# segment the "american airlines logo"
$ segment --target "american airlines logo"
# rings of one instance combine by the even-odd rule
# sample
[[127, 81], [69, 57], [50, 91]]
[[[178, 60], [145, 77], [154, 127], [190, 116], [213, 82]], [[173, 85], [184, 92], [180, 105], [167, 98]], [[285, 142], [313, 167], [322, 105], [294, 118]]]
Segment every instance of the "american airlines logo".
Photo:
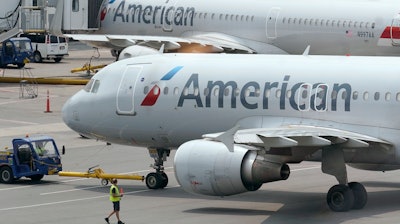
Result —
[[[290, 75], [283, 76], [283, 82], [267, 82], [261, 83], [254, 81], [250, 81], [241, 85], [234, 81], [208, 81], [207, 86], [203, 87], [204, 95], [200, 94], [201, 87], [199, 83], [199, 74], [192, 74], [186, 82], [184, 87], [179, 97], [177, 107], [183, 107], [185, 103], [195, 104], [196, 108], [210, 108], [215, 107], [222, 108], [226, 107], [231, 108], [236, 108], [240, 106], [251, 110], [260, 108], [265, 109], [278, 108], [282, 110], [289, 108], [300, 111], [305, 111], [309, 110], [318, 111], [327, 111], [329, 106], [331, 111], [337, 111], [339, 103], [343, 103], [343, 111], [350, 111], [351, 96], [352, 88], [350, 84], [346, 83], [334, 83], [330, 85], [325, 83], [310, 83], [302, 82], [290, 83]], [[153, 106], [157, 101], [161, 93], [160, 86], [156, 83], [147, 94], [141, 104], [141, 106]], [[162, 77], [160, 81], [168, 81], [184, 67], [178, 65]], [[278, 102], [278, 105], [271, 105], [272, 96], [278, 98], [278, 101], [272, 101], [273, 103]]]
[[[344, 111], [350, 111], [350, 103], [351, 99], [350, 94], [352, 90], [351, 85], [347, 83], [340, 84], [335, 82], [332, 86], [322, 83], [314, 83], [314, 84], [302, 82], [289, 84], [290, 76], [288, 75], [284, 76], [283, 82], [271, 82], [259, 83], [255, 81], [251, 81], [241, 85], [234, 81], [208, 81], [205, 90], [203, 99], [200, 93], [199, 74], [192, 74], [186, 83], [178, 101], [178, 107], [183, 107], [185, 103], [190, 102], [195, 104], [197, 108], [212, 108], [212, 100], [218, 100], [214, 103], [219, 108], [229, 107], [236, 108], [240, 105], [247, 109], [271, 109], [270, 101], [272, 90], [275, 90], [275, 97], [277, 97], [279, 105], [273, 105], [284, 111], [288, 106], [295, 110], [304, 111], [310, 110], [319, 111], [326, 111], [328, 108], [328, 100], [330, 100], [330, 111], [337, 111], [338, 101], [344, 101]], [[331, 89], [331, 95], [328, 94], [328, 89]], [[227, 99], [230, 105], [225, 105]]]
[[[161, 92], [160, 88], [156, 83], [152, 88], [147, 94], [141, 104], [141, 106], [153, 106], [157, 101], [159, 97]], [[173, 76], [183, 68], [183, 66], [177, 66], [171, 70], [162, 77], [160, 81], [166, 81], [170, 80]]]
[[139, 23], [159, 25], [189, 26], [193, 26], [193, 22], [195, 13], [195, 7], [188, 7], [186, 8], [178, 6], [159, 6], [136, 4], [131, 4], [125, 5], [125, 1], [121, 1], [116, 10], [113, 17], [113, 21], [116, 22], [117, 20], [124, 23]]

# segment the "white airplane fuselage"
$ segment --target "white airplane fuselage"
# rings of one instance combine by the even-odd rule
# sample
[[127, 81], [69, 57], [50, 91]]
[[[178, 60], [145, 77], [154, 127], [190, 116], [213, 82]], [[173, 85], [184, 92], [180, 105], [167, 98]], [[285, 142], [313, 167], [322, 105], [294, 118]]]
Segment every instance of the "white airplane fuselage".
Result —
[[177, 149], [174, 160], [175, 175], [182, 188], [189, 192], [204, 195], [225, 196], [258, 190], [264, 183], [288, 179], [290, 172], [289, 163], [296, 163], [306, 160], [320, 161], [322, 172], [334, 176], [339, 183], [328, 190], [326, 201], [332, 211], [346, 211], [363, 208], [367, 202], [367, 192], [361, 183], [348, 181], [346, 164], [359, 169], [382, 171], [400, 169], [400, 121], [398, 117], [400, 98], [400, 70], [398, 57], [317, 56], [295, 55], [185, 54], [159, 54], [121, 60], [106, 67], [94, 76], [85, 88], [70, 98], [63, 108], [63, 120], [72, 129], [84, 136], [114, 143], [148, 147], [151, 156], [155, 161], [153, 167], [157, 171], [146, 175], [146, 185], [152, 189], [164, 188], [169, 183], [163, 164], [171, 149]]
[[258, 53], [278, 53], [301, 54], [307, 46], [311, 46], [310, 54], [361, 55], [400, 55], [400, 3], [395, 0], [379, 0], [375, 1], [359, 0], [339, 0], [335, 1], [323, 0], [269, 0], [231, 1], [227, 0], [215, 1], [204, 0], [200, 1], [191, 0], [187, 1], [171, 0], [166, 2], [158, 0], [111, 0], [104, 8], [101, 14], [101, 28], [93, 34], [118, 35], [143, 35], [156, 38], [165, 36], [170, 37], [195, 38], [194, 43], [204, 35], [206, 39], [211, 38], [218, 43], [218, 35], [223, 35], [220, 42], [229, 41], [227, 38], [251, 49]]
[[225, 131], [237, 125], [242, 129], [277, 128], [287, 125], [303, 125], [338, 129], [374, 137], [390, 143], [391, 147], [384, 148], [374, 147], [373, 143], [369, 148], [349, 151], [348, 163], [367, 163], [372, 165], [367, 169], [387, 170], [399, 168], [400, 124], [398, 117], [400, 98], [400, 70], [398, 66], [400, 59], [396, 57], [361, 57], [258, 55], [226, 55], [166, 54], [125, 60], [111, 64], [94, 76], [90, 84], [71, 98], [63, 107], [63, 119], [70, 128], [84, 135], [109, 142], [159, 148], [176, 148], [185, 142], [200, 138], [204, 134]]

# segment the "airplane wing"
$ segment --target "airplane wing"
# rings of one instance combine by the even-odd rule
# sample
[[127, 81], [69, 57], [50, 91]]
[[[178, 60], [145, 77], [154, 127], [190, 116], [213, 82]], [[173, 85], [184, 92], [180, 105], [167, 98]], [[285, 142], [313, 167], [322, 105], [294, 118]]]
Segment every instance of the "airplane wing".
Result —
[[277, 128], [264, 128], [236, 130], [232, 129], [226, 132], [207, 134], [203, 135], [203, 138], [222, 142], [227, 145], [228, 149], [232, 150], [231, 144], [243, 144], [255, 146], [261, 149], [281, 148], [296, 147], [302, 148], [309, 147], [317, 148], [330, 145], [339, 144], [344, 148], [368, 148], [372, 144], [379, 144], [386, 147], [392, 146], [392, 144], [382, 139], [370, 136], [348, 131], [337, 129], [313, 126], [301, 125], [290, 125]]
[[214, 53], [219, 52], [230, 52], [234, 51], [242, 53], [258, 53], [249, 47], [248, 47], [237, 38], [231, 37], [230, 36], [218, 33], [189, 33], [191, 34], [186, 34], [181, 37], [157, 36], [135, 35], [117, 35], [95, 34], [65, 34], [65, 36], [93, 45], [122, 49], [134, 45], [147, 46], [158, 50], [163, 44], [167, 51], [191, 52], [210, 52]]

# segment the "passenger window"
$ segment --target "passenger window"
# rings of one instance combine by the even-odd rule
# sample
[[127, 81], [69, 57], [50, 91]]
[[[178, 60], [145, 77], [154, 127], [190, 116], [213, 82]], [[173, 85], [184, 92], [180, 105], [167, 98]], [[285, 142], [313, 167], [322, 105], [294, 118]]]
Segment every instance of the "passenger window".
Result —
[[237, 88], [235, 90], [235, 96], [239, 96], [240, 92], [240, 90], [241, 89]]
[[227, 88], [225, 88], [224, 92], [224, 96], [229, 96], [230, 90]]
[[342, 98], [343, 100], [346, 99], [347, 95], [347, 91], [343, 91], [345, 92], [342, 92]]
[[375, 92], [374, 96], [374, 100], [378, 101], [380, 97], [380, 93], [379, 92]]
[[163, 91], [164, 95], [168, 95], [169, 89], [168, 87], [165, 87]]
[[144, 94], [147, 94], [149, 92], [149, 88], [150, 87], [146, 86], [144, 88]]
[[332, 95], [331, 96], [332, 100], [335, 100], [337, 97], [337, 92], [335, 89], [333, 92], [332, 90]]
[[400, 93], [399, 91], [396, 95], [396, 100], [399, 101], [400, 101]]
[[188, 89], [186, 86], [183, 91], [183, 95], [186, 96], [188, 95]]
[[209, 88], [205, 88], [204, 91], [204, 96], [208, 96], [210, 93]]
[[387, 92], [385, 96], [385, 100], [388, 101], [392, 100], [391, 99], [391, 93], [389, 92]]
[[174, 95], [179, 95], [179, 87], [175, 87], [174, 90]]
[[353, 98], [352, 96], [353, 100], [357, 100], [358, 98], [358, 92], [356, 91], [353, 92]]
[[279, 89], [277, 89], [276, 92], [276, 98], [280, 98], [281, 94], [281, 90]]
[[291, 92], [292, 94], [291, 90], [287, 90], [286, 95], [287, 98], [290, 98], [291, 96]]
[[265, 93], [264, 94], [266, 98], [269, 98], [271, 90], [270, 92], [270, 89], [265, 90]]
[[368, 92], [364, 92], [363, 97], [364, 100], [368, 100], [369, 98], [369, 93]]
[[219, 94], [219, 88], [215, 88], [213, 94], [214, 92], [214, 96], [218, 96]]

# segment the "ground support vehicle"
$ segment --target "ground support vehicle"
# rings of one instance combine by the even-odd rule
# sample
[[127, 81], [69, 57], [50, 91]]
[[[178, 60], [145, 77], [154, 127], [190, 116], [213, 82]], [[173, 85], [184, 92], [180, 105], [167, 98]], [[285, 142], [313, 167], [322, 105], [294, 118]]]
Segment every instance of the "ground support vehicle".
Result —
[[19, 37], [15, 38], [11, 38], [4, 41], [0, 46], [0, 67], [5, 67], [9, 64], [11, 64], [15, 65], [19, 68], [21, 68], [25, 66], [25, 64], [32, 60], [33, 52], [31, 42], [29, 38], [22, 37]]
[[16, 138], [12, 140], [13, 149], [7, 148], [0, 150], [0, 183], [10, 183], [22, 177], [27, 177], [34, 181], [39, 181], [46, 175], [51, 175], [56, 174], [60, 171], [62, 171], [61, 157], [54, 139], [47, 136], [39, 136], [35, 137]]
[[33, 61], [37, 63], [43, 62], [44, 59], [49, 60], [53, 60], [58, 63], [66, 56], [68, 56], [69, 47], [67, 39], [64, 37], [59, 37], [54, 35], [48, 34], [22, 34], [19, 36], [28, 38], [31, 40], [33, 51]]

